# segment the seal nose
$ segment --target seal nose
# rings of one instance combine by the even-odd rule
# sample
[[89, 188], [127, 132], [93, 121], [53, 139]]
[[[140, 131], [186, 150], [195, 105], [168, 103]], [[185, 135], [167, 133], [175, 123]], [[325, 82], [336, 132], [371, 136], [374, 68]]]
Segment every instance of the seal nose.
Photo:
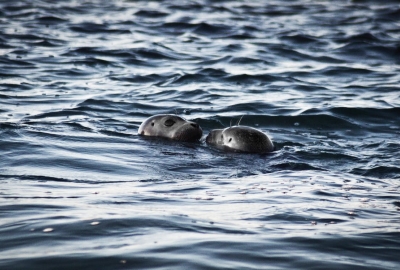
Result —
[[198, 129], [199, 128], [199, 124], [192, 122], [190, 125], [193, 127]]

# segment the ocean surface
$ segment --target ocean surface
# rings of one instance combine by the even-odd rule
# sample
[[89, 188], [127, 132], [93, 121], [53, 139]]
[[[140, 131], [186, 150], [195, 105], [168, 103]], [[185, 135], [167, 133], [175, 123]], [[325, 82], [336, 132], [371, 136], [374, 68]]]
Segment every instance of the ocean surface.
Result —
[[[156, 1], [63, 1], [1, 0], [0, 5], [0, 269], [366, 269], [400, 269], [400, 3], [396, 1], [213, 1], [202, 0]], [[268, 134], [276, 146], [276, 152], [262, 155], [224, 152], [206, 145], [204, 139], [210, 130], [236, 124], [242, 116], [240, 124], [257, 128]], [[152, 114], [177, 114], [198, 123], [203, 128], [203, 139], [197, 143], [185, 143], [137, 136], [140, 123]]]

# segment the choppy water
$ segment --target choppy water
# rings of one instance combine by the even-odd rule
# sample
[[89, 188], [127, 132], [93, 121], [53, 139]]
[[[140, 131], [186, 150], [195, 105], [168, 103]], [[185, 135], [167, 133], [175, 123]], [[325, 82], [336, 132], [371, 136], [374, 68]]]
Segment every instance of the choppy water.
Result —
[[[400, 249], [400, 4], [396, 1], [33, 1], [0, 1], [0, 269], [398, 269]], [[141, 122], [149, 116], [161, 113], [177, 113], [200, 124], [206, 136], [211, 129], [228, 126], [244, 115], [241, 124], [259, 128], [270, 135], [278, 150], [268, 155], [225, 153], [211, 148], [204, 143], [181, 143], [137, 137], [137, 130]]]

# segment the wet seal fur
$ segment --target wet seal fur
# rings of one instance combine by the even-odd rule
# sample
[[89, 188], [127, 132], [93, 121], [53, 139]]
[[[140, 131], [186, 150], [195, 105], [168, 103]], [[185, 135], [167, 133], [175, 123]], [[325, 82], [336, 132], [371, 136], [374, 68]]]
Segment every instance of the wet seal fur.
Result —
[[156, 137], [160, 137], [174, 140], [178, 141], [193, 142], [197, 141], [201, 138], [202, 134], [202, 129], [197, 123], [189, 121], [179, 116], [170, 114], [162, 114], [158, 115], [154, 115], [143, 121], [138, 130], [139, 135]]
[[223, 150], [238, 152], [251, 153], [268, 153], [274, 151], [274, 146], [271, 140], [266, 134], [259, 130], [251, 127], [245, 126], [233, 126], [223, 129], [215, 129], [211, 131], [206, 138], [206, 143], [216, 147]]

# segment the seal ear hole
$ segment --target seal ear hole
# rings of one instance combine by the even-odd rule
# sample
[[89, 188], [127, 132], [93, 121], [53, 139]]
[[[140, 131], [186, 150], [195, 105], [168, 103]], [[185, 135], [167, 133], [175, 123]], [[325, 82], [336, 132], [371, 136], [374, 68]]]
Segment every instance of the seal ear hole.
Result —
[[231, 142], [232, 140], [232, 138], [230, 138], [228, 142]]

